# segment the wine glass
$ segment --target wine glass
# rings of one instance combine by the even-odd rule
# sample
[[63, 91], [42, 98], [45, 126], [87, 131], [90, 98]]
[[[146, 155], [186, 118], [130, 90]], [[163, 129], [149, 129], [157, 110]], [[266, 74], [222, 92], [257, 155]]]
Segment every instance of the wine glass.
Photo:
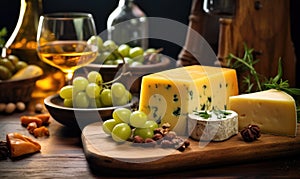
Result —
[[55, 13], [47, 14], [40, 16], [38, 27], [37, 38], [37, 52], [40, 59], [48, 64], [57, 68], [64, 72], [66, 75], [66, 84], [71, 84], [72, 77], [75, 70], [81, 67], [90, 63], [95, 60], [98, 54], [98, 46], [96, 38], [96, 29], [95, 25], [94, 20], [91, 14], [85, 13], [64, 12], [62, 13]]

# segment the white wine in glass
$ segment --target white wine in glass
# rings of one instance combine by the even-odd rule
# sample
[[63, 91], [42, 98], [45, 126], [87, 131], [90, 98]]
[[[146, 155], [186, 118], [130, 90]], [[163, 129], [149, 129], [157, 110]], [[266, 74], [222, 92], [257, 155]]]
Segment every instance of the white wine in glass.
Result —
[[97, 42], [93, 37], [97, 35], [95, 24], [92, 15], [88, 13], [53, 13], [51, 14], [46, 14], [40, 17], [37, 35], [37, 45], [38, 43], [37, 51], [39, 56], [41, 60], [54, 67], [58, 68], [66, 74], [66, 83], [70, 84], [75, 70], [92, 62], [95, 60], [98, 54], [98, 46]]

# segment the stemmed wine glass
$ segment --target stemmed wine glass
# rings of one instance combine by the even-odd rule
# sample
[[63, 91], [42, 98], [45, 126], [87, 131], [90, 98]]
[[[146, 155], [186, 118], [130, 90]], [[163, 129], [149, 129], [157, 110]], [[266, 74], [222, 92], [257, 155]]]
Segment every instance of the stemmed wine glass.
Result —
[[62, 13], [55, 13], [47, 14], [40, 16], [37, 35], [37, 52], [41, 60], [63, 71], [66, 75], [66, 84], [70, 84], [73, 76], [74, 71], [79, 68], [90, 63], [95, 60], [98, 54], [98, 47], [97, 40], [94, 40], [97, 34], [95, 25], [94, 20], [91, 14], [85, 13], [64, 12]]

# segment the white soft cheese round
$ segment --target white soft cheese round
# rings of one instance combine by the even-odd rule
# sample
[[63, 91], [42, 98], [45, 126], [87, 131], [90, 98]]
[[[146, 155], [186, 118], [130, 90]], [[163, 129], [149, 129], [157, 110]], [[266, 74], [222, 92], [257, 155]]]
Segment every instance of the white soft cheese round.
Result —
[[[188, 133], [192, 139], [200, 141], [223, 141], [228, 139], [234, 135], [238, 134], [238, 115], [235, 111], [229, 110], [221, 110], [223, 111], [218, 110], [213, 110], [215, 111], [202, 111], [194, 112], [190, 114], [188, 114]], [[207, 118], [201, 117], [198, 112], [203, 113], [208, 112], [206, 113], [210, 116]], [[223, 112], [227, 113], [226, 114], [225, 116]]]

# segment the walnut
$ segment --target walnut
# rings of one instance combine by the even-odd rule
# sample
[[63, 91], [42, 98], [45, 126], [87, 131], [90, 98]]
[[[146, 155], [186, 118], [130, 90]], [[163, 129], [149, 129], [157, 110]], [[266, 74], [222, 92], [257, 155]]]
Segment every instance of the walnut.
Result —
[[260, 128], [256, 125], [252, 125], [250, 124], [242, 130], [241, 131], [240, 133], [241, 135], [244, 140], [245, 141], [247, 142], [251, 142], [258, 139], [261, 135], [260, 134]]

